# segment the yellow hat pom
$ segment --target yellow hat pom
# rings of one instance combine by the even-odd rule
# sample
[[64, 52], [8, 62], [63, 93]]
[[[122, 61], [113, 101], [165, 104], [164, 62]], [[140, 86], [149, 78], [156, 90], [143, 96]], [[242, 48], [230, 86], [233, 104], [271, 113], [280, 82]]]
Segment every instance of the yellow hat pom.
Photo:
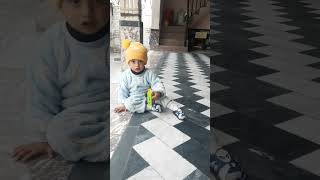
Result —
[[132, 42], [128, 39], [126, 39], [122, 41], [122, 48], [126, 49], [129, 48], [129, 47], [131, 43]]

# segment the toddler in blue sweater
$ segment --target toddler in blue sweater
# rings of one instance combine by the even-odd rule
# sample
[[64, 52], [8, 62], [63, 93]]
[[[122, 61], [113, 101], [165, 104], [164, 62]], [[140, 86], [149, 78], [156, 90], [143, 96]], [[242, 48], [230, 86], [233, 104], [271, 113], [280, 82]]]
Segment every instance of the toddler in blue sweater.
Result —
[[[173, 111], [174, 115], [179, 119], [182, 120], [186, 117], [175, 101], [169, 99], [166, 95], [165, 89], [162, 83], [155, 73], [144, 67], [147, 63], [147, 50], [141, 43], [137, 42], [132, 42], [129, 40], [123, 40], [123, 47], [126, 49], [125, 54], [126, 62], [130, 68], [123, 72], [120, 82], [119, 94], [119, 98], [121, 105], [115, 108], [115, 112], [121, 112], [127, 110], [131, 112], [142, 113], [149, 110], [158, 112], [162, 112], [162, 107], [166, 107]], [[149, 88], [153, 89], [152, 90], [152, 98], [153, 102], [151, 108], [147, 104], [147, 99], [146, 95]]]

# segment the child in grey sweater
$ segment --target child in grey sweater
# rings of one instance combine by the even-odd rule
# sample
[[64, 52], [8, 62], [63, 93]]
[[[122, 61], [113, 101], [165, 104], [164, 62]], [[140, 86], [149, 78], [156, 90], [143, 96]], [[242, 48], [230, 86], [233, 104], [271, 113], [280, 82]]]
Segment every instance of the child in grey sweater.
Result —
[[13, 156], [17, 161], [27, 161], [32, 158], [45, 154], [51, 157], [56, 153], [60, 155], [67, 160], [72, 161], [84, 160], [93, 162], [100, 161], [106, 161], [109, 159], [108, 144], [109, 133], [106, 128], [108, 97], [107, 91], [108, 87], [108, 71], [106, 61], [106, 53], [109, 41], [109, 24], [109, 2], [102, 0], [57, 0], [56, 2], [58, 7], [64, 16], [66, 21], [61, 23], [56, 24], [45, 33], [40, 41], [39, 48], [39, 56], [31, 63], [27, 67], [27, 82], [28, 86], [27, 91], [27, 113], [26, 120], [33, 130], [34, 138], [34, 143], [19, 146], [14, 149]]

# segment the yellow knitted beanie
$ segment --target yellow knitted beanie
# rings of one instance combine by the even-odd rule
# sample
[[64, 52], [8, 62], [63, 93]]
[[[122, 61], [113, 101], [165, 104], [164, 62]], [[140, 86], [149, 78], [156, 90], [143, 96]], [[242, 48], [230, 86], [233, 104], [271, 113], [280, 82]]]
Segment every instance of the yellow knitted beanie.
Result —
[[143, 61], [146, 66], [148, 58], [147, 56], [147, 52], [148, 50], [139, 42], [133, 42], [127, 39], [126, 39], [122, 41], [122, 46], [125, 50], [126, 48], [125, 55], [125, 60], [128, 65], [129, 61], [134, 59]]

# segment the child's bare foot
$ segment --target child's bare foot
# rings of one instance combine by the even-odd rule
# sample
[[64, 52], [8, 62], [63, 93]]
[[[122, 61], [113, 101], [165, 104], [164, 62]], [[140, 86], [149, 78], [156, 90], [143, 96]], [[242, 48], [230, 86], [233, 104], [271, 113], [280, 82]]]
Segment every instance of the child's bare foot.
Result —
[[41, 155], [47, 154], [49, 158], [52, 158], [54, 154], [54, 153], [50, 145], [46, 142], [41, 142], [39, 143], [33, 143], [19, 146], [14, 149], [13, 155], [12, 157], [17, 161], [27, 162], [28, 160], [32, 160], [31, 159]]
[[121, 113], [120, 112], [126, 111], [126, 109], [124, 105], [122, 105], [117, 107], [113, 110], [117, 113]]

